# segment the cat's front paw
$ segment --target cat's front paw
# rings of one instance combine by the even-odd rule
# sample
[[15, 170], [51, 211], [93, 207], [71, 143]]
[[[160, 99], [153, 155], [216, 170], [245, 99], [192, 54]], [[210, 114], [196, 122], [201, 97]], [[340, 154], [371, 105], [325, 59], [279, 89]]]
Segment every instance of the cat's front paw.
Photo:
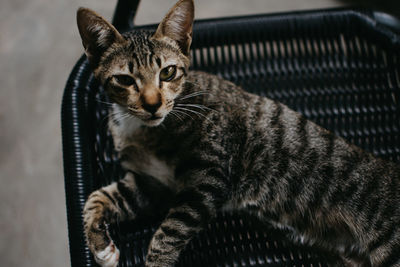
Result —
[[94, 198], [89, 198], [85, 206], [84, 211], [84, 221], [85, 233], [87, 244], [89, 248], [93, 254], [96, 261], [100, 266], [105, 267], [114, 267], [118, 265], [119, 255], [119, 251], [113, 241], [110, 235], [108, 223], [105, 222], [104, 209], [104, 206], [95, 203], [100, 202]]
[[111, 242], [104, 250], [94, 252], [95, 259], [98, 264], [103, 267], [116, 267], [118, 264], [120, 253], [118, 249], [112, 241]]
[[116, 267], [118, 264], [120, 252], [112, 240], [108, 230], [108, 225], [104, 223], [92, 223], [91, 227], [87, 227], [86, 236], [88, 245], [93, 254], [96, 261], [100, 266], [105, 267]]

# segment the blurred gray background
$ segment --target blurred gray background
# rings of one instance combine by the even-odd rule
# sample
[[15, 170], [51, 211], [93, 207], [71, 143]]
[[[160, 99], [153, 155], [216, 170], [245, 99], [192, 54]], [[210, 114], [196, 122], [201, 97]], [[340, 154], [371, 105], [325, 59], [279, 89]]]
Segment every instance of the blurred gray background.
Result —
[[[81, 6], [92, 8], [110, 20], [117, 0], [1, 0], [0, 5], [0, 204], [0, 266], [21, 266], [61, 267], [70, 265], [68, 246], [62, 160], [60, 120], [60, 109], [63, 89], [70, 71], [83, 51], [76, 26], [75, 17], [76, 9]], [[334, 7], [349, 5], [362, 5], [380, 9], [399, 15], [399, 1], [345, 0], [196, 0], [196, 18], [203, 18]], [[137, 25], [158, 22], [176, 0], [142, 0], [136, 21]]]

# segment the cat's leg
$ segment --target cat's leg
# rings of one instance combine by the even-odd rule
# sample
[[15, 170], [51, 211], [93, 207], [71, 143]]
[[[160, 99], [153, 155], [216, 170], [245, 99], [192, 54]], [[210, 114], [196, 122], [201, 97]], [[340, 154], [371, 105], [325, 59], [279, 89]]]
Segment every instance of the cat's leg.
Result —
[[[112, 240], [108, 231], [108, 225], [121, 221], [130, 220], [134, 219], [144, 211], [148, 212], [158, 204], [151, 201], [146, 192], [149, 191], [155, 192], [159, 197], [160, 202], [164, 194], [169, 191], [162, 186], [158, 184], [154, 178], [141, 176], [128, 172], [122, 180], [115, 182], [92, 193], [89, 197], [85, 205], [83, 214], [84, 216], [84, 227], [87, 243], [97, 262], [104, 267], [117, 266], [119, 258], [119, 251]], [[159, 206], [157, 210], [163, 210]], [[161, 206], [167, 202], [162, 202]]]
[[169, 211], [165, 219], [155, 233], [151, 241], [146, 259], [145, 267], [163, 267], [174, 266], [181, 252], [187, 244], [198, 232], [204, 228], [211, 219], [215, 217], [217, 211], [225, 201], [227, 189], [224, 184], [215, 181], [211, 182], [205, 182], [186, 188], [177, 194], [176, 201], [172, 208]]
[[127, 173], [125, 177], [121, 181], [113, 183], [91, 193], [84, 207], [83, 216], [84, 214], [84, 227], [87, 243], [97, 262], [102, 266], [117, 266], [119, 258], [119, 251], [112, 240], [108, 231], [108, 225], [114, 223], [118, 220], [123, 220], [130, 219], [135, 217], [135, 212], [129, 204], [126, 198], [120, 193], [121, 185], [126, 189], [124, 191], [133, 196], [136, 186], [133, 174]]

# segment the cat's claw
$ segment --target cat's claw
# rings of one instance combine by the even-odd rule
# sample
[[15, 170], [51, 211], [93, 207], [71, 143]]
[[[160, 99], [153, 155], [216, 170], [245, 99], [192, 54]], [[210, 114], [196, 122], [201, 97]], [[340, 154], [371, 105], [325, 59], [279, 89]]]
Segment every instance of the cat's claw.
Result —
[[112, 241], [105, 249], [99, 252], [95, 253], [95, 257], [96, 261], [100, 266], [105, 267], [116, 267], [118, 264], [120, 253], [118, 249]]

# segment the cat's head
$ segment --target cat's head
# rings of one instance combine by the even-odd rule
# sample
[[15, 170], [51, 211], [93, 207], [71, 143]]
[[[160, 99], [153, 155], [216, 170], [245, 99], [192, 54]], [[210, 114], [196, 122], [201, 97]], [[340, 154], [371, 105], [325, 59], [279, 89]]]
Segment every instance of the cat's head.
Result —
[[149, 126], [159, 125], [173, 108], [174, 101], [182, 92], [190, 62], [189, 57], [189, 51], [192, 38], [192, 29], [194, 14], [193, 0], [179, 0], [167, 14], [154, 33], [142, 32], [136, 32], [121, 34], [109, 23], [95, 12], [85, 8], [80, 8], [77, 13], [77, 22], [85, 52], [94, 72], [95, 77], [100, 80], [111, 100], [119, 105]]

